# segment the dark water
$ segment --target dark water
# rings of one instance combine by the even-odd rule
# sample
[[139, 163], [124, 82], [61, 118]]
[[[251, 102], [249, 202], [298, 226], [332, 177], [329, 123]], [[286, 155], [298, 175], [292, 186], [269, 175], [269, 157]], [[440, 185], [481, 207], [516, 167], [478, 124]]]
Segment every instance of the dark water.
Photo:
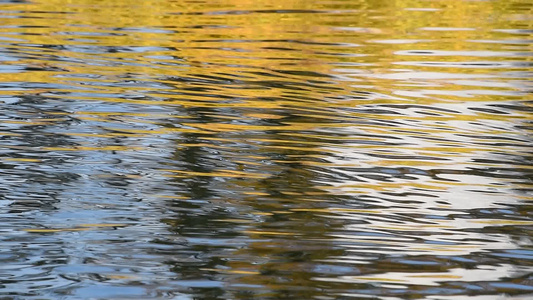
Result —
[[434, 0], [335, 0], [103, 1], [13, 1], [0, 2], [0, 299], [396, 299], [527, 299], [533, 296], [532, 202], [533, 198], [532, 75], [533, 6], [526, 0], [486, 1]]

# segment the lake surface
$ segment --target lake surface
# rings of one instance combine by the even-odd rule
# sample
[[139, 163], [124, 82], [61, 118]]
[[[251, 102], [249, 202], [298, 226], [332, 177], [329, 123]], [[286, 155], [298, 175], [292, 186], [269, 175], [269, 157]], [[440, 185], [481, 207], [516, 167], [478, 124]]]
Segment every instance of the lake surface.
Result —
[[0, 299], [319, 299], [527, 299], [533, 296], [533, 103], [531, 99], [533, 62], [533, 7], [528, 0], [483, 1], [431, 0], [273, 0], [103, 1], [16, 0], [0, 2]]

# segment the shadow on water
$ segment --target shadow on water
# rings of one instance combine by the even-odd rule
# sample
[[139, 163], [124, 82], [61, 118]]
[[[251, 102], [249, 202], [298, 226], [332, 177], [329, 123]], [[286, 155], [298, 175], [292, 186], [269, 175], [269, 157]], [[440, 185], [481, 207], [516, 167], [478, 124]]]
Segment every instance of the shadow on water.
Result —
[[310, 1], [180, 1], [113, 1], [50, 1], [44, 2], [0, 1], [0, 198], [0, 298], [15, 299], [397, 299], [528, 298], [531, 294], [531, 226], [532, 174], [530, 76], [531, 69], [530, 6], [524, 1], [331, 1], [317, 4]]

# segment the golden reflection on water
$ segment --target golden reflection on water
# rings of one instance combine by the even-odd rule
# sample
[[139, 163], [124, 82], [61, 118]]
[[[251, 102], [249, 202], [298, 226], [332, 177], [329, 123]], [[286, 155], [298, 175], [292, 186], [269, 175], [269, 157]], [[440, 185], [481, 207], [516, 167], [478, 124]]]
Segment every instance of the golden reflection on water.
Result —
[[[2, 273], [10, 278], [0, 295], [100, 298], [132, 297], [161, 299], [176, 297], [206, 299], [327, 299], [367, 297], [432, 297], [440, 295], [522, 295], [530, 293], [531, 227], [531, 103], [530, 99], [532, 8], [526, 1], [395, 0], [391, 1], [180, 1], [54, 1], [2, 2], [0, 12], [0, 190], [0, 213], [6, 229], [1, 242], [9, 246], [10, 255], [0, 257], [11, 271]], [[38, 283], [50, 292], [41, 292]]]

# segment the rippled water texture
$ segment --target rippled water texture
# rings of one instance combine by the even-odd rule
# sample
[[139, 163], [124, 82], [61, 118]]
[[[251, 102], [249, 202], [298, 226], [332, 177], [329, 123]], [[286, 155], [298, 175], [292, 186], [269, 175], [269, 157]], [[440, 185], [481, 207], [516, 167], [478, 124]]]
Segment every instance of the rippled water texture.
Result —
[[263, 0], [163, 1], [16, 0], [0, 2], [0, 299], [9, 299], [341, 299], [524, 299], [532, 297], [533, 103], [531, 99], [533, 7], [528, 0], [475, 1], [445, 0]]

